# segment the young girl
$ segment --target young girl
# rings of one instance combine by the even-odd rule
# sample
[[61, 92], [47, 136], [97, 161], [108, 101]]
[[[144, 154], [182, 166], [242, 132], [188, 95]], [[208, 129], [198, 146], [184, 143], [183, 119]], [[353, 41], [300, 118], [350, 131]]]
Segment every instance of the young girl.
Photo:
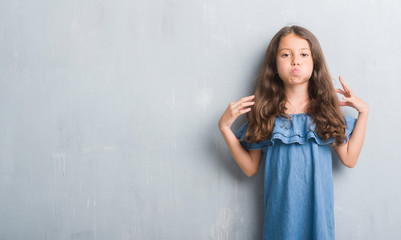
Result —
[[[265, 160], [264, 190], [265, 216], [263, 235], [264, 239], [275, 240], [285, 239], [320, 240], [334, 239], [335, 234], [334, 223], [334, 211], [332, 169], [332, 150], [334, 150], [344, 165], [350, 168], [355, 166], [363, 144], [369, 108], [365, 102], [354, 95], [350, 87], [339, 77], [343, 89], [334, 89], [319, 42], [311, 32], [299, 26], [283, 27], [273, 38], [268, 46], [263, 65], [258, 76], [258, 81], [255, 94], [231, 103], [219, 121], [219, 128], [236, 162], [249, 178], [258, 171], [262, 156]], [[234, 134], [230, 128], [238, 116], [246, 113], [247, 122]], [[340, 106], [350, 106], [360, 112], [357, 119], [342, 115]], [[336, 93], [343, 95], [343, 101], [338, 100]]]

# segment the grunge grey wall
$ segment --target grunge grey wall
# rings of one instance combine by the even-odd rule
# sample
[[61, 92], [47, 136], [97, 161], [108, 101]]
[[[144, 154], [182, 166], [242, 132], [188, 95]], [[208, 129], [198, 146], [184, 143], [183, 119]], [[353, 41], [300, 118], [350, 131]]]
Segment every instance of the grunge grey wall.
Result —
[[[106, 239], [176, 239], [256, 240], [262, 238], [263, 216], [263, 163], [257, 175], [247, 179], [233, 160], [217, 127], [218, 120], [230, 102], [251, 94], [255, 86], [255, 79], [270, 39], [283, 26], [296, 24], [306, 27], [316, 35], [322, 46], [335, 86], [340, 87], [338, 80], [340, 73], [358, 96], [369, 103], [371, 111], [364, 147], [355, 168], [347, 169], [336, 158], [333, 162], [335, 195], [336, 239], [345, 240], [399, 239], [401, 235], [401, 160], [400, 136], [401, 40], [401, 1], [270, 1], [260, 0], [246, 1], [122, 0], [56, 1], [0, 0], [0, 239]], [[356, 116], [354, 109], [343, 108], [345, 113]], [[241, 118], [233, 126], [234, 131], [245, 119]]]

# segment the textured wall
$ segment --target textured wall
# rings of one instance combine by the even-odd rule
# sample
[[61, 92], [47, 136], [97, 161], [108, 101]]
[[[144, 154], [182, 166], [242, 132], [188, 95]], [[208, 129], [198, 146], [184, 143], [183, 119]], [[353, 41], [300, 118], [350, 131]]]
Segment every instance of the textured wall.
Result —
[[[400, 128], [401, 47], [401, 1], [366, 1], [226, 1], [142, 0], [36, 1], [0, 0], [0, 239], [205, 239], [228, 240], [261, 239], [263, 223], [263, 170], [250, 179], [246, 177], [233, 160], [217, 127], [217, 122], [229, 102], [251, 94], [255, 86], [255, 77], [261, 65], [266, 48], [272, 36], [284, 25], [298, 24], [311, 30], [319, 38], [336, 87], [340, 86], [337, 76], [341, 74], [357, 95], [369, 103], [371, 110], [365, 144], [356, 167], [349, 170], [337, 160], [333, 162], [335, 197], [336, 239], [399, 239], [401, 235], [401, 195]], [[348, 114], [355, 115], [353, 109], [344, 109]], [[233, 129], [238, 127], [243, 118], [234, 123]]]

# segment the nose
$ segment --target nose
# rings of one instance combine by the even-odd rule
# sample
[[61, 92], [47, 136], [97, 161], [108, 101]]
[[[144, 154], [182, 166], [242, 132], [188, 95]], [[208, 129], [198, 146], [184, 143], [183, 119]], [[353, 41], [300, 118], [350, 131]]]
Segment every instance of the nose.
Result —
[[294, 56], [292, 60], [292, 65], [299, 65], [299, 60], [297, 56]]

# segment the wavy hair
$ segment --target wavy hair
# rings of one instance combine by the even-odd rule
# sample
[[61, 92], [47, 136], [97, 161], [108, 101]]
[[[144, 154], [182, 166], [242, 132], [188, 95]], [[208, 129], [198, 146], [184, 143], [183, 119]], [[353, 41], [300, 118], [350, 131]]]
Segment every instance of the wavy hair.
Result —
[[251, 107], [252, 111], [248, 112], [246, 116], [248, 123], [248, 130], [244, 139], [248, 142], [257, 142], [265, 140], [271, 137], [274, 126], [274, 121], [277, 116], [282, 116], [290, 120], [289, 116], [285, 114], [287, 100], [284, 90], [284, 85], [277, 72], [276, 58], [278, 45], [281, 39], [288, 34], [293, 33], [307, 41], [311, 49], [313, 62], [313, 72], [309, 81], [308, 88], [309, 102], [306, 108], [307, 113], [315, 124], [315, 131], [319, 137], [326, 141], [333, 136], [334, 140], [331, 144], [333, 148], [336, 148], [345, 141], [345, 124], [334, 88], [325, 60], [321, 47], [316, 37], [308, 30], [299, 26], [294, 25], [283, 27], [280, 31], [275, 34], [267, 48], [263, 64], [257, 77], [257, 84], [255, 92], [255, 104]]

